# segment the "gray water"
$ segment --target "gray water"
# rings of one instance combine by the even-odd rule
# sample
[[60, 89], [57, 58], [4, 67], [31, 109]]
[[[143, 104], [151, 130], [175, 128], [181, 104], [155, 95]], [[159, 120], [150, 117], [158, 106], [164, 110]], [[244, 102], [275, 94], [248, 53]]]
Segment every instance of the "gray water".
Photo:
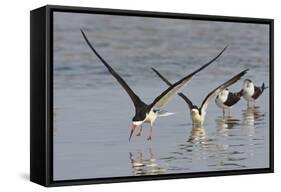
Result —
[[[132, 118], [134, 114], [134, 107], [129, 97], [114, 78], [110, 75], [102, 64], [90, 50], [81, 35], [80, 28], [84, 29], [88, 37], [92, 41], [99, 52], [146, 103], [150, 103], [167, 87], [154, 73], [149, 67], [154, 67], [173, 82], [193, 71], [213, 58], [228, 44], [227, 49], [219, 59], [206, 69], [202, 71], [191, 80], [183, 91], [195, 104], [200, 105], [206, 95], [219, 85], [244, 69], [249, 68], [249, 73], [244, 77], [252, 79], [257, 85], [264, 83], [269, 86], [269, 26], [258, 24], [213, 22], [150, 18], [62, 13], [55, 13], [54, 20], [54, 170], [54, 180], [97, 178], [123, 176], [165, 174], [260, 168], [269, 167], [269, 89], [266, 90], [256, 103], [256, 107], [247, 108], [246, 102], [242, 100], [232, 108], [230, 116], [223, 118], [221, 110], [213, 102], [209, 105], [204, 127], [198, 128], [192, 128], [188, 106], [180, 97], [176, 96], [163, 109], [177, 114], [167, 117], [159, 117], [154, 125], [152, 141], [147, 141], [148, 125], [145, 126], [141, 137], [133, 136], [131, 142], [128, 141]], [[239, 91], [242, 87], [242, 80], [230, 87], [230, 91]]]

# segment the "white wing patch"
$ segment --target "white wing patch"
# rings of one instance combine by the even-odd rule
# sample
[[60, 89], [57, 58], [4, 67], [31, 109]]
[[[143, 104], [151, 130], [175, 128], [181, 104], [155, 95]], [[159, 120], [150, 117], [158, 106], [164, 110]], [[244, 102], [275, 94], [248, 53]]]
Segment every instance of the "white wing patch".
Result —
[[201, 110], [202, 114], [203, 118], [204, 117], [207, 111], [208, 106], [211, 101], [224, 89], [218, 88], [218, 89], [214, 91], [211, 95], [209, 95], [207, 100], [206, 101], [203, 105]]
[[185, 86], [186, 84], [190, 79], [190, 78], [184, 81], [180, 84], [176, 86], [168, 92], [158, 101], [157, 101], [153, 107], [154, 108], [156, 108], [157, 109], [162, 107], [170, 101], [172, 97], [178, 93], [179, 91], [180, 93], [180, 89], [183, 88], [184, 84]]

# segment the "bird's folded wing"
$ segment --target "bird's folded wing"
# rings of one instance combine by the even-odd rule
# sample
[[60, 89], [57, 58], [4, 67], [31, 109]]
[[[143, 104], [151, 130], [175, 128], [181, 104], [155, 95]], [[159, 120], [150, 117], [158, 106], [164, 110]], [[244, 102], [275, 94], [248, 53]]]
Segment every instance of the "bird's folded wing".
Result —
[[262, 87], [259, 87], [255, 86], [254, 89], [254, 94], [252, 96], [253, 99], [257, 99], [262, 93], [263, 91]]
[[228, 98], [227, 99], [224, 103], [225, 105], [230, 106], [234, 105], [235, 104], [239, 101], [241, 97], [240, 94], [229, 92]]

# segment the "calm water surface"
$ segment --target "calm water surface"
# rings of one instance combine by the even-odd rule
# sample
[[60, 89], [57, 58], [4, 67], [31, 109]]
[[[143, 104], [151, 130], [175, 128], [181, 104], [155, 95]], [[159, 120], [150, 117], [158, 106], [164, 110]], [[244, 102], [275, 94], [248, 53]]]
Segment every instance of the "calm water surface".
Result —
[[[176, 96], [164, 109], [177, 114], [171, 116], [158, 118], [154, 126], [152, 142], [147, 141], [148, 125], [145, 126], [141, 137], [134, 136], [130, 143], [128, 139], [134, 110], [132, 102], [126, 93], [95, 56], [91, 52], [82, 37], [79, 30], [83, 28], [100, 53], [127, 82], [132, 88], [145, 102], [149, 103], [167, 87], [153, 72], [149, 67], [155, 67], [169, 79], [174, 82], [207, 62], [218, 54], [224, 46], [229, 45], [228, 49], [217, 61], [194, 77], [192, 81], [182, 91], [199, 106], [206, 95], [213, 89], [245, 68], [251, 69], [247, 76], [259, 85], [263, 82], [269, 85], [269, 27], [264, 25], [178, 20], [169, 20], [145, 18], [79, 14], [56, 13], [54, 19], [54, 109], [55, 113], [54, 122], [54, 180], [141, 175], [147, 175], [257, 168], [269, 167], [269, 90], [267, 89], [257, 102], [255, 107], [247, 108], [246, 102], [242, 99], [231, 111], [230, 116], [222, 118], [222, 111], [212, 102], [209, 106], [204, 127], [192, 128], [188, 107], [182, 99]], [[229, 88], [233, 91], [241, 90], [242, 80]]]

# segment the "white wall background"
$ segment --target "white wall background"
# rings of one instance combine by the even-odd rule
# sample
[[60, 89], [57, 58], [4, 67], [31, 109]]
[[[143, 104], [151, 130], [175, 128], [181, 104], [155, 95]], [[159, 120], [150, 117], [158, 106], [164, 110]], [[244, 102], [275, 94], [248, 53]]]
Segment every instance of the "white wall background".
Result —
[[[281, 17], [280, 6], [277, 0], [256, 1], [234, 0], [230, 1], [222, 0], [213, 0], [209, 1], [197, 0], [174, 0], [170, 1], [158, 0], [143, 0], [139, 1], [125, 0], [63, 0], [59, 1], [51, 0], [32, 0], [20, 1], [10, 0], [1, 2], [0, 11], [0, 80], [0, 178], [0, 191], [60, 191], [148, 191], [152, 190], [161, 191], [221, 191], [265, 191], [278, 187], [281, 179], [280, 154], [280, 126], [280, 100], [281, 94], [277, 84], [281, 82], [281, 76], [277, 74], [281, 72], [279, 63], [281, 62], [279, 53], [281, 28], [280, 21]], [[163, 181], [143, 182], [79, 186], [52, 188], [50, 189], [39, 186], [28, 181], [29, 177], [29, 10], [45, 5], [46, 4], [55, 4], [94, 7], [159, 11], [234, 16], [275, 18], [275, 112], [275, 174], [267, 174], [203, 178], [173, 180]]]

